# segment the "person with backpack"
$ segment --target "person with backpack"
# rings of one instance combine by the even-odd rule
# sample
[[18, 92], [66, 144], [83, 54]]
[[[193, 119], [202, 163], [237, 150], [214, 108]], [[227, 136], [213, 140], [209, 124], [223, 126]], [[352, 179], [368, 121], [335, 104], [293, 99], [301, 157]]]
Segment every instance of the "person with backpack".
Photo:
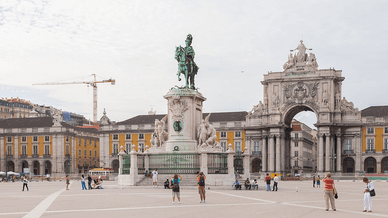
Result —
[[88, 180], [88, 189], [91, 190], [92, 189], [91, 182], [92, 184], [92, 179], [89, 173], [87, 178]]
[[178, 199], [178, 204], [180, 204], [180, 182], [182, 179], [182, 177], [180, 175], [176, 174], [171, 178], [172, 184], [170, 188], [172, 188], [172, 195], [173, 199], [172, 204], [176, 203], [175, 202], [175, 197], [179, 198]]
[[200, 197], [200, 202], [198, 203], [206, 203], [205, 198], [205, 183], [206, 177], [203, 172], [201, 172], [197, 175], [198, 185], [198, 189]]
[[271, 182], [271, 178], [267, 172], [266, 177], [264, 181], [265, 183], [266, 181], [267, 187], [267, 191], [271, 191], [271, 185], [270, 187]]

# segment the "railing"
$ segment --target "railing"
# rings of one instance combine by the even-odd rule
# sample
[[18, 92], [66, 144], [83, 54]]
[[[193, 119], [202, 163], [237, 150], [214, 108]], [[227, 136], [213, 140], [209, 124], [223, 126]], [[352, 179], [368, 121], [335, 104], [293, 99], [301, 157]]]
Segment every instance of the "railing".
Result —
[[223, 153], [216, 153], [214, 154], [208, 154], [208, 174], [226, 174], [228, 173], [227, 154]]
[[253, 150], [252, 155], [261, 155], [261, 151], [254, 151]]
[[51, 154], [44, 154], [43, 157], [46, 158], [50, 158], [51, 156]]
[[138, 155], [137, 158], [138, 174], [145, 174], [145, 156], [143, 155]]
[[346, 154], [354, 154], [354, 150], [343, 150], [343, 153]]
[[32, 158], [39, 158], [39, 154], [32, 154]]
[[118, 157], [118, 153], [112, 153], [111, 157], [112, 156], [113, 157]]
[[21, 153], [20, 158], [27, 158], [27, 154], [22, 154]]
[[384, 153], [388, 153], [388, 149], [383, 149], [382, 152]]
[[69, 158], [68, 159], [70, 158], [70, 154], [65, 154], [65, 158]]
[[365, 153], [375, 153], [375, 149], [367, 149], [366, 148]]
[[6, 154], [7, 158], [13, 158], [13, 154], [7, 154], [7, 156]]
[[199, 172], [200, 168], [199, 154], [151, 154], [149, 157], [150, 169], [157, 169], [159, 174], [195, 174]]

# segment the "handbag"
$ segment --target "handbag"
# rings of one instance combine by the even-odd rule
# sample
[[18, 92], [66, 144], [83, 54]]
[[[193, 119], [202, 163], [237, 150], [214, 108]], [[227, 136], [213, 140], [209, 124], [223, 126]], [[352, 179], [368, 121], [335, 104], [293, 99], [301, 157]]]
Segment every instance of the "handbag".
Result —
[[336, 189], [334, 186], [333, 190], [334, 198], [337, 199], [338, 199], [338, 194]]
[[374, 189], [370, 190], [372, 191], [369, 191], [371, 197], [375, 196], [376, 194]]

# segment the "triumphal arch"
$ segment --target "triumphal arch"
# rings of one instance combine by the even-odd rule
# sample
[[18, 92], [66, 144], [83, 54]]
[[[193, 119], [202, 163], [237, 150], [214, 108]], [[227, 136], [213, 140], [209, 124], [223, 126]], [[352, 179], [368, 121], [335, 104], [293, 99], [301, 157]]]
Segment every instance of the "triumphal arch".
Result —
[[317, 60], [314, 54], [301, 42], [295, 49], [290, 51], [287, 62], [283, 66], [284, 72], [270, 72], [264, 75], [263, 88], [263, 100], [249, 112], [246, 122], [246, 137], [247, 147], [251, 147], [252, 143], [259, 142], [261, 149], [262, 172], [271, 172], [286, 173], [291, 172], [292, 165], [291, 160], [293, 154], [290, 153], [291, 139], [290, 134], [291, 130], [290, 125], [294, 116], [301, 111], [310, 111], [316, 114], [317, 120], [315, 127], [317, 131], [316, 167], [317, 172], [327, 172], [331, 171], [342, 172], [342, 162], [344, 158], [342, 154], [345, 140], [350, 140], [356, 152], [354, 156], [356, 172], [360, 170], [362, 158], [361, 147], [361, 137], [362, 127], [360, 111], [342, 95], [342, 83], [345, 79], [342, 75], [342, 70], [328, 69], [319, 69]]

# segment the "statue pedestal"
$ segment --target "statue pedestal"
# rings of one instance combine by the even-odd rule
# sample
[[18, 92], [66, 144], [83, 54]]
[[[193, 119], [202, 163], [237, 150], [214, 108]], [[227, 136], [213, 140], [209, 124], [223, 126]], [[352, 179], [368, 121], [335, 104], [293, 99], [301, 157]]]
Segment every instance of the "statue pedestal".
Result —
[[202, 111], [203, 103], [207, 99], [200, 93], [196, 90], [185, 88], [172, 88], [164, 97], [168, 102], [168, 139], [165, 143], [167, 152], [172, 151], [198, 151], [196, 136], [196, 129], [198, 125], [202, 119]]

